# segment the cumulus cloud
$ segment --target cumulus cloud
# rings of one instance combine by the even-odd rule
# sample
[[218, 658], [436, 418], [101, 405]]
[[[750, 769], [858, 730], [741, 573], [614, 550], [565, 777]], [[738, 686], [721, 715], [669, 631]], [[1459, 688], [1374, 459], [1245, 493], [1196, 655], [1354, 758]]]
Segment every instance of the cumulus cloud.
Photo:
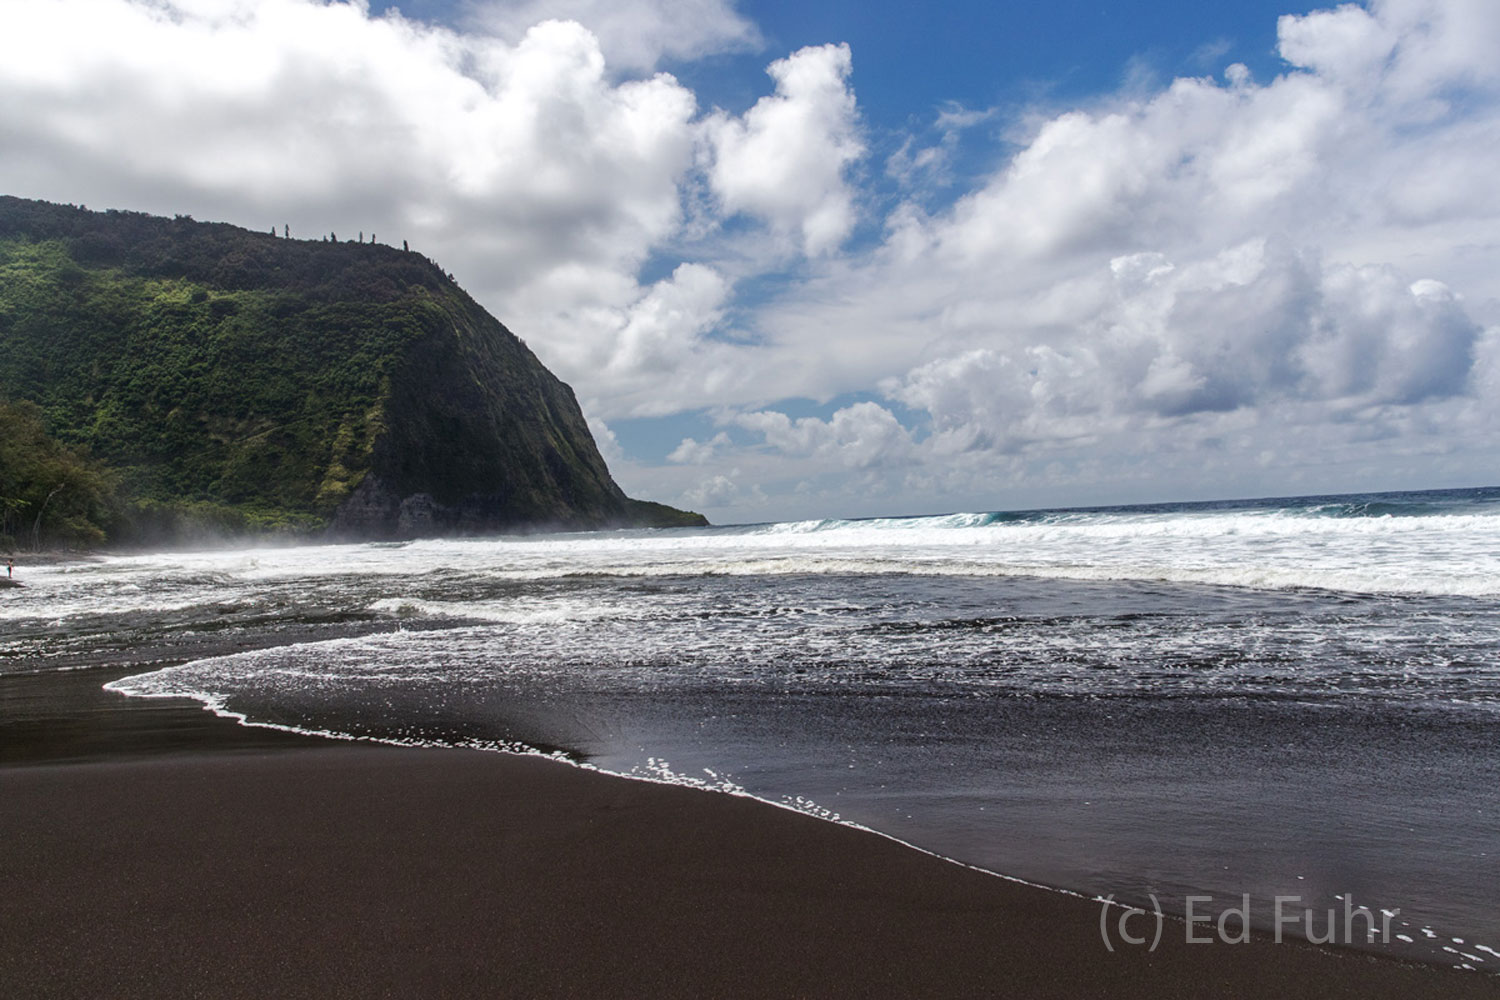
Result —
[[1323, 404], [1324, 414], [1348, 414], [1388, 405], [1409, 405], [1464, 394], [1481, 332], [1449, 288], [1431, 279], [1408, 284], [1390, 267], [1323, 267], [1319, 261], [1256, 241], [1180, 268], [1158, 253], [1131, 255], [1110, 262], [1117, 292], [1112, 302], [1069, 339], [1010, 348], [978, 348], [928, 363], [885, 385], [890, 396], [931, 415], [937, 451], [950, 452], [985, 448], [1003, 452], [1098, 439], [1102, 433], [1148, 428], [1153, 422], [1286, 404]]
[[473, 3], [468, 22], [514, 42], [520, 40], [532, 26], [550, 20], [576, 21], [591, 28], [612, 68], [631, 70], [652, 70], [665, 59], [690, 60], [714, 54], [758, 48], [762, 41], [756, 26], [735, 11], [733, 2], [722, 0], [512, 0]]
[[910, 433], [889, 410], [873, 402], [862, 402], [837, 410], [827, 421], [812, 417], [793, 420], [783, 413], [774, 411], [761, 411], [739, 414], [733, 420], [738, 426], [761, 434], [768, 445], [788, 455], [834, 460], [849, 468], [865, 469], [880, 465], [896, 465], [906, 458], [911, 448]]
[[728, 213], [742, 212], [765, 219], [783, 233], [797, 237], [804, 252], [814, 255], [830, 252], [844, 240], [855, 222], [854, 195], [844, 176], [846, 167], [861, 156], [864, 148], [858, 134], [855, 98], [847, 83], [853, 62], [847, 44], [804, 48], [770, 66], [768, 71], [776, 83], [776, 95], [762, 98], [741, 119], [719, 114], [708, 125], [714, 156], [710, 174], [711, 187]]
[[691, 437], [684, 438], [680, 444], [666, 457], [669, 462], [684, 464], [702, 464], [714, 458], [717, 452], [730, 446], [731, 442], [727, 434], [722, 431], [707, 441], [700, 442]]
[[686, 490], [682, 495], [683, 501], [690, 506], [712, 510], [726, 507], [739, 500], [756, 495], [756, 491], [746, 491], [731, 477], [740, 475], [739, 469], [735, 469], [728, 475], [715, 475]]
[[614, 353], [608, 364], [617, 371], [657, 373], [669, 371], [676, 367], [701, 334], [718, 323], [728, 290], [727, 283], [717, 271], [702, 265], [686, 263], [676, 269], [670, 279], [659, 282], [627, 310], [621, 330], [614, 340]]
[[1284, 15], [1278, 23], [1280, 53], [1290, 64], [1317, 72], [1320, 78], [1360, 94], [1370, 101], [1405, 108], [1425, 116], [1443, 114], [1462, 89], [1493, 86], [1500, 77], [1500, 68], [1493, 57], [1495, 41], [1500, 38], [1500, 10], [1485, 0], [1375, 0], [1367, 8], [1349, 4], [1300, 16]]
[[733, 287], [729, 280], [714, 267], [695, 263], [679, 264], [670, 276], [643, 288], [624, 276], [608, 276], [580, 268], [561, 271], [527, 288], [528, 314], [534, 317], [526, 334], [547, 364], [578, 387], [586, 409], [604, 418], [658, 416], [716, 404], [727, 394], [737, 393], [756, 367], [752, 348], [714, 337]]

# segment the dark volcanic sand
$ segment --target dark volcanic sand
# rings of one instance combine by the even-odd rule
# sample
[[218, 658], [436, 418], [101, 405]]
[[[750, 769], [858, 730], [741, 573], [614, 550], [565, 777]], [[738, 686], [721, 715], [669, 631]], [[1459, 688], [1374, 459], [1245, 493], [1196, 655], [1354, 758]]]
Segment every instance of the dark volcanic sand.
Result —
[[[134, 702], [95, 691], [107, 675], [84, 673], [2, 679], [7, 767], [0, 768], [0, 993], [6, 997], [318, 996], [605, 996], [1430, 997], [1500, 996], [1500, 979], [1298, 944], [1185, 945], [1180, 924], [1168, 922], [1157, 952], [1103, 948], [1096, 903], [979, 874], [874, 836], [742, 798], [614, 778], [535, 758], [456, 750], [417, 750], [313, 740], [235, 726], [181, 702]], [[39, 715], [66, 732], [41, 745]]]

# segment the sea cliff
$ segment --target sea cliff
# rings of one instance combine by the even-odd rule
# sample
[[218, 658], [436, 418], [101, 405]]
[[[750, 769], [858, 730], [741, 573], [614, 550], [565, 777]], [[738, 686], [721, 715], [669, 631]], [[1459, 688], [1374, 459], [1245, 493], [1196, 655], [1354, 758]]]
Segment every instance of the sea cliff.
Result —
[[359, 539], [553, 529], [704, 524], [701, 516], [627, 498], [608, 473], [571, 389], [545, 368], [527, 346], [422, 254], [371, 241], [301, 240], [225, 225], [0, 197], [0, 400], [11, 404], [0, 415], [38, 422], [51, 451], [100, 476], [91, 503], [67, 481], [42, 511], [48, 463], [0, 466], [0, 500], [8, 500], [12, 541], [43, 515], [34, 542], [100, 541], [64, 527], [89, 522], [109, 541], [173, 541], [204, 533], [285, 532]]

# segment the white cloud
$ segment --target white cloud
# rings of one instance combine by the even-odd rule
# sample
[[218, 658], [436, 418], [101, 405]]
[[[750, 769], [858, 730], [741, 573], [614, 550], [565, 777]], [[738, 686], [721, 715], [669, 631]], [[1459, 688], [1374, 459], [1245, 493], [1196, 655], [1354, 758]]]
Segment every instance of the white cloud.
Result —
[[656, 284], [626, 312], [622, 329], [614, 341], [615, 353], [609, 360], [610, 368], [621, 373], [662, 373], [676, 369], [702, 334], [719, 322], [729, 287], [723, 277], [710, 267], [690, 263], [680, 265], [669, 279]]
[[578, 384], [588, 410], [607, 418], [663, 415], [716, 404], [725, 392], [735, 391], [754, 368], [748, 348], [711, 337], [721, 322], [732, 285], [717, 269], [697, 263], [678, 264], [671, 275], [644, 289], [622, 275], [611, 275], [579, 267], [561, 269], [526, 290], [526, 314], [535, 317], [525, 331], [545, 362], [567, 380]]
[[760, 411], [736, 415], [733, 422], [743, 428], [761, 433], [768, 445], [788, 455], [834, 460], [849, 468], [863, 469], [900, 463], [907, 455], [911, 446], [910, 434], [889, 410], [873, 402], [862, 402], [837, 410], [827, 421], [812, 417], [793, 420], [783, 413], [774, 411]]
[[1280, 54], [1292, 65], [1312, 70], [1325, 79], [1357, 87], [1366, 92], [1378, 85], [1399, 39], [1394, 26], [1351, 4], [1345, 4], [1335, 9], [1315, 11], [1303, 16], [1285, 15], [1278, 22]]
[[1284, 16], [1277, 22], [1281, 55], [1294, 65], [1314, 70], [1325, 82], [1346, 88], [1372, 101], [1422, 117], [1441, 115], [1450, 109], [1449, 100], [1468, 87], [1492, 87], [1500, 77], [1500, 67], [1493, 56], [1500, 37], [1500, 8], [1488, 0], [1373, 0], [1367, 10], [1351, 3], [1301, 16]]
[[728, 214], [744, 212], [764, 219], [781, 232], [796, 237], [805, 253], [816, 255], [831, 252], [845, 239], [855, 222], [854, 196], [844, 177], [846, 167], [862, 155], [854, 95], [845, 82], [851, 71], [851, 53], [847, 44], [804, 48], [771, 64], [768, 71], [776, 82], [776, 95], [760, 99], [741, 119], [719, 113], [709, 122], [709, 136], [715, 153], [709, 176], [712, 187]]
[[720, 53], [755, 49], [762, 43], [756, 26], [735, 11], [731, 0], [518, 0], [490, 0], [473, 4], [468, 20], [474, 25], [516, 42], [534, 25], [547, 20], [572, 20], [588, 26], [598, 39], [611, 67], [630, 70], [653, 70], [663, 59], [690, 60]]
[[700, 442], [691, 437], [684, 438], [680, 444], [666, 457], [669, 462], [681, 464], [703, 464], [711, 460], [722, 449], [727, 449], [731, 443], [727, 434], [722, 431], [707, 441]]
[[889, 395], [932, 416], [934, 450], [943, 453], [988, 449], [1001, 452], [1089, 443], [1127, 430], [1148, 433], [1162, 422], [1247, 409], [1320, 404], [1325, 418], [1463, 395], [1481, 332], [1449, 289], [1435, 280], [1406, 284], [1390, 267], [1324, 267], [1316, 260], [1255, 241], [1186, 266], [1175, 267], [1160, 254], [1133, 255], [1110, 262], [1117, 291], [1110, 304], [1082, 324], [1074, 336], [1039, 345], [977, 348], [925, 364], [886, 384]]
[[[733, 480], [727, 476], [721, 474], [712, 476], [684, 492], [683, 499], [689, 506], [705, 508], [711, 510], [726, 507], [743, 497], [745, 491]], [[731, 475], [739, 475], [738, 470], [734, 470]]]

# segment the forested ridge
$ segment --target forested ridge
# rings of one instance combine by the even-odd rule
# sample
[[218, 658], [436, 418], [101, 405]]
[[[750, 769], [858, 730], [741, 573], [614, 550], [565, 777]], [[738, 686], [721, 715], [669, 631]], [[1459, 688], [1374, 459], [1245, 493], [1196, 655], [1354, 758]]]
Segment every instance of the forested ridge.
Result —
[[0, 197], [0, 486], [0, 545], [68, 545], [189, 540], [200, 535], [275, 532], [309, 536], [335, 529], [356, 537], [630, 524], [701, 523], [701, 518], [625, 498], [608, 474], [570, 390], [431, 261], [405, 249], [365, 241], [302, 240], [225, 225]]

